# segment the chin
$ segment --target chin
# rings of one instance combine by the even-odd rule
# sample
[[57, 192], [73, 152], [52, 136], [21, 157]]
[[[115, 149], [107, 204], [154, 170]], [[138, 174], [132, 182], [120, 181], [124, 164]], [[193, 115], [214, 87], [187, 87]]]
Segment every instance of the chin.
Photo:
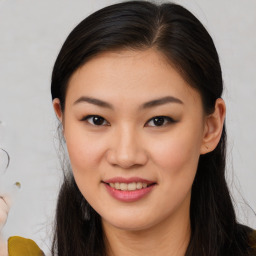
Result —
[[104, 227], [105, 223], [107, 226], [111, 226], [118, 229], [122, 230], [131, 231], [140, 231], [148, 229], [152, 227], [157, 224], [157, 220], [154, 218], [153, 220], [153, 216], [146, 216], [142, 214], [131, 214], [127, 215], [124, 213], [120, 213], [117, 215], [119, 216], [115, 215], [106, 216], [106, 218], [102, 217], [102, 222]]
[[127, 231], [140, 231], [148, 229], [151, 225], [148, 223], [138, 223], [130, 222], [123, 220], [125, 221], [117, 222], [108, 222], [110, 225], [120, 230]]

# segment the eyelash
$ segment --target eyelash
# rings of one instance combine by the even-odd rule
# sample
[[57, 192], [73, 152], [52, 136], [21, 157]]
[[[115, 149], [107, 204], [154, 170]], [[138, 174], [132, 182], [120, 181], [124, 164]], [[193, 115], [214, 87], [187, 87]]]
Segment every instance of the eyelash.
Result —
[[[87, 116], [81, 119], [83, 120], [80, 121], [86, 121], [90, 124], [96, 126], [109, 126], [109, 123], [102, 117], [98, 115], [89, 115]], [[91, 118], [98, 118], [102, 121], [108, 123], [104, 125], [101, 124], [97, 124], [99, 125], [93, 123], [93, 121], [91, 122], [87, 121]]]
[[[147, 121], [146, 124], [147, 124], [150, 122], [154, 122], [154, 118], [156, 122], [156, 119], [162, 119], [164, 120], [164, 124], [162, 125], [158, 125], [160, 126], [156, 125], [150, 126], [151, 127], [162, 127], [176, 122], [173, 118], [166, 116], [156, 116], [152, 118]], [[146, 125], [148, 126], [150, 125]]]
[[[145, 126], [154, 127], [162, 127], [167, 125], [170, 124], [177, 122], [173, 118], [166, 116], [154, 116], [154, 117], [150, 119], [147, 121]], [[89, 115], [85, 117], [80, 121], [86, 121], [90, 124], [94, 126], [110, 126], [110, 125], [107, 120], [102, 117], [98, 115]], [[165, 122], [161, 125], [148, 125], [151, 121], [154, 122], [154, 118], [156, 122], [158, 118], [164, 121]], [[100, 124], [95, 124], [94, 122], [95, 120], [91, 122], [87, 121], [91, 118], [98, 118], [100, 122]], [[104, 123], [101, 123], [102, 122]]]

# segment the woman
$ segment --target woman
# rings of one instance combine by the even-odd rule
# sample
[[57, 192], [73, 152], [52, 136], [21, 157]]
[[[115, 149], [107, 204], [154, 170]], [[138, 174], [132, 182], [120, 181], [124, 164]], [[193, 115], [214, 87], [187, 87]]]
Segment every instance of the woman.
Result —
[[182, 7], [172, 4], [155, 5], [147, 2], [127, 2], [108, 7], [93, 14], [79, 24], [69, 35], [60, 52], [55, 64], [52, 77], [52, 97], [55, 111], [62, 124], [73, 174], [67, 173], [61, 190], [57, 209], [55, 238], [52, 252], [61, 255], [105, 255], [126, 255], [253, 255], [250, 243], [251, 229], [237, 224], [231, 200], [224, 176], [225, 164], [225, 105], [221, 97], [223, 88], [221, 70], [217, 53], [211, 38], [199, 21], [190, 13]]
[[66, 168], [64, 180], [59, 196], [57, 208], [55, 233], [51, 255], [67, 256], [72, 255], [198, 255], [255, 255], [255, 234], [250, 228], [237, 224], [233, 206], [225, 179], [225, 157], [226, 137], [224, 121], [225, 117], [225, 104], [221, 97], [223, 88], [221, 70], [217, 52], [210, 36], [200, 22], [187, 10], [175, 4], [167, 4], [157, 5], [142, 1], [130, 1], [107, 7], [91, 15], [80, 23], [67, 38], [57, 58], [53, 71], [51, 89], [54, 109], [60, 121], [61, 135], [65, 139], [70, 161], [70, 168]]

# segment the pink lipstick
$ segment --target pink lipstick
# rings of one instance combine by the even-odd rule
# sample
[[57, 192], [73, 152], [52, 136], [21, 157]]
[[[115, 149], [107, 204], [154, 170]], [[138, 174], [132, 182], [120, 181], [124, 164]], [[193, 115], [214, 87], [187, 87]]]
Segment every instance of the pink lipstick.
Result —
[[155, 186], [157, 184], [153, 181], [151, 181], [137, 177], [126, 178], [120, 177], [117, 177], [106, 180], [103, 181], [103, 182], [106, 188], [106, 189], [111, 196], [116, 199], [125, 202], [133, 202], [138, 200], [144, 197], [149, 193], [150, 193]]

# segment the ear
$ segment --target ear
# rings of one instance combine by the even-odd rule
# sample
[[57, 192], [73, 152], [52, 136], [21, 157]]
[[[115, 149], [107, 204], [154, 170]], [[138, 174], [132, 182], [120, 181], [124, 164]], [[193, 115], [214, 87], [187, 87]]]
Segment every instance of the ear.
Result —
[[225, 117], [226, 112], [226, 108], [224, 100], [220, 98], [219, 97], [216, 101], [215, 105], [215, 109], [213, 113], [205, 117], [205, 123], [203, 139], [203, 143], [202, 143], [200, 152], [201, 154], [205, 154], [210, 152], [214, 150], [218, 144], [220, 140], [223, 128]]
[[60, 100], [57, 98], [56, 97], [53, 101], [53, 107], [56, 115], [60, 122], [62, 122], [63, 116], [61, 108]]

